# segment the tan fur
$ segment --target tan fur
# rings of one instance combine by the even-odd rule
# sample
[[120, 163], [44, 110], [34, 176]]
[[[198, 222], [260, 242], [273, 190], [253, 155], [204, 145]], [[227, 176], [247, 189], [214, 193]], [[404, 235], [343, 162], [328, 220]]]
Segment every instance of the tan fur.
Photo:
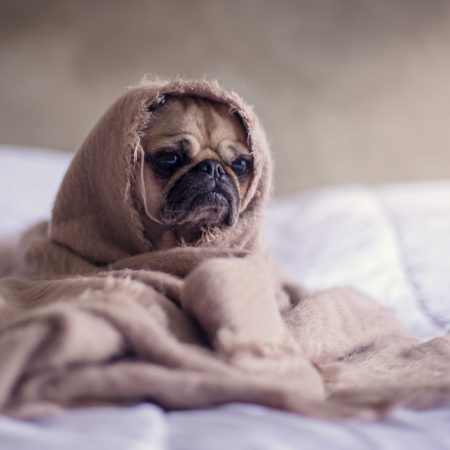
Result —
[[[41, 223], [23, 235], [17, 245], [8, 245], [0, 255], [0, 263], [5, 275], [0, 281], [0, 412], [19, 417], [32, 417], [79, 405], [126, 404], [150, 400], [167, 409], [195, 408], [236, 401], [251, 402], [302, 414], [326, 418], [353, 417], [372, 420], [399, 403], [420, 408], [450, 397], [450, 345], [448, 336], [421, 345], [392, 316], [361, 294], [348, 288], [310, 294], [299, 286], [280, 282], [261, 239], [261, 221], [271, 188], [271, 159], [264, 133], [255, 114], [237, 95], [224, 91], [215, 82], [179, 81], [148, 83], [129, 90], [105, 113], [80, 147], [59, 189], [50, 223]], [[148, 197], [150, 216], [157, 215], [159, 202], [168, 186], [158, 185], [143, 164], [145, 152], [151, 152], [171, 133], [188, 133], [195, 142], [196, 158], [214, 157], [229, 163], [229, 142], [255, 158], [252, 176], [240, 189], [239, 219], [235, 226], [206, 231], [197, 243], [179, 242], [157, 229], [140, 207], [138, 201]], [[152, 108], [167, 96], [179, 99], [158, 116], [158, 108]]]

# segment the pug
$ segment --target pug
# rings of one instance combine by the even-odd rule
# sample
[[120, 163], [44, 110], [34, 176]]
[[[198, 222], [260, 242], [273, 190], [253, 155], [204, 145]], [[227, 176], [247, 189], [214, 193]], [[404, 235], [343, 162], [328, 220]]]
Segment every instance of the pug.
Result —
[[185, 244], [192, 244], [218, 233], [225, 227], [232, 227], [238, 222], [241, 203], [251, 183], [253, 170], [253, 159], [246, 142], [246, 134], [239, 117], [230, 112], [229, 106], [196, 97], [177, 97], [171, 96], [150, 107], [151, 118], [141, 141], [145, 163], [140, 175], [142, 188], [138, 193], [137, 207], [143, 218], [145, 231], [150, 241], [156, 243], [159, 250]]

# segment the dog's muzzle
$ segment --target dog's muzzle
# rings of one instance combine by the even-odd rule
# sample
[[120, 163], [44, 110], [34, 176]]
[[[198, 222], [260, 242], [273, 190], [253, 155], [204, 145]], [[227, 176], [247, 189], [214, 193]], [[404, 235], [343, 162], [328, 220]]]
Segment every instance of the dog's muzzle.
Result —
[[169, 224], [197, 223], [201, 226], [208, 225], [217, 225], [224, 224], [230, 226], [236, 224], [239, 208], [239, 195], [236, 186], [219, 161], [209, 159], [200, 162], [184, 175], [177, 182], [169, 192], [163, 206], [161, 213], [162, 220]]

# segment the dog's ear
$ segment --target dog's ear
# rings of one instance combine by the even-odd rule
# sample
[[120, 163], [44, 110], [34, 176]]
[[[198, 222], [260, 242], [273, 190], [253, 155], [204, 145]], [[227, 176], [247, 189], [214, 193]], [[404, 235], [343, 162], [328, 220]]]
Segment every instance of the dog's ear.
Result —
[[243, 131], [247, 134], [247, 127], [246, 127], [244, 119], [241, 114], [237, 111], [233, 111], [232, 114], [232, 115], [237, 121], [241, 127]]

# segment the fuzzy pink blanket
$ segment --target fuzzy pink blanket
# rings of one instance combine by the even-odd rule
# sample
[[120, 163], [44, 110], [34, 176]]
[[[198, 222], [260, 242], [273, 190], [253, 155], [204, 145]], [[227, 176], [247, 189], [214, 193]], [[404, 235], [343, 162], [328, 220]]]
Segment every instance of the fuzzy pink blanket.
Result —
[[[38, 225], [23, 235], [19, 246], [0, 244], [0, 349], [0, 412], [26, 418], [80, 405], [121, 404], [152, 401], [168, 409], [196, 408], [237, 401], [256, 403], [301, 414], [330, 418], [351, 416], [374, 419], [396, 404], [423, 408], [450, 396], [450, 338], [446, 336], [421, 344], [389, 314], [357, 291], [342, 288], [311, 294], [299, 287], [279, 280], [261, 239], [261, 222], [271, 187], [272, 161], [263, 130], [255, 114], [237, 95], [225, 91], [213, 82], [180, 81], [148, 83], [127, 91], [102, 117], [77, 152], [60, 188], [50, 222]], [[143, 209], [138, 207], [145, 156], [141, 144], [145, 129], [152, 126], [152, 106], [165, 95], [198, 97], [225, 105], [241, 119], [254, 163], [254, 175], [241, 204], [237, 223], [198, 245], [156, 250], [144, 229]]]

